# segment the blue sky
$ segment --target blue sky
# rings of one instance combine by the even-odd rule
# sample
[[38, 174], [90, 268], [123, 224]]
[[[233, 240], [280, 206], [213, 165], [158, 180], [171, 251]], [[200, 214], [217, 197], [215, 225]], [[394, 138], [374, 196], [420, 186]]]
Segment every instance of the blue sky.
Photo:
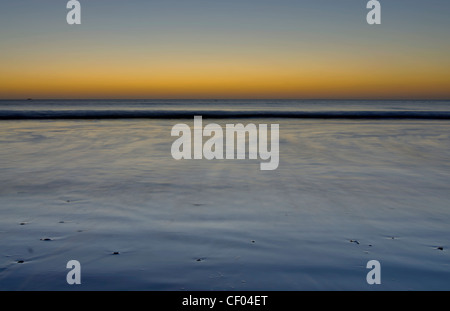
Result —
[[[243, 70], [233, 70], [236, 76], [249, 76], [240, 82], [239, 92], [249, 89], [249, 97], [259, 88], [251, 83], [255, 75], [267, 75], [267, 80], [259, 84], [260, 89], [270, 85], [269, 76], [273, 75], [280, 79], [286, 79], [286, 86], [272, 95], [282, 94], [283, 90], [294, 96], [298, 87], [298, 96], [302, 96], [307, 88], [320, 90], [320, 80], [309, 86], [305, 76], [320, 70], [325, 70], [324, 88], [332, 96], [336, 90], [329, 86], [337, 75], [345, 74], [347, 70], [339, 65], [344, 63], [359, 76], [364, 71], [383, 69], [387, 72], [379, 75], [381, 85], [390, 67], [400, 88], [407, 91], [407, 85], [401, 85], [402, 76], [421, 75], [429, 77], [443, 88], [448, 85], [450, 43], [450, 1], [438, 0], [419, 1], [411, 0], [382, 0], [382, 25], [371, 26], [366, 23], [366, 0], [276, 0], [231, 0], [227, 1], [183, 0], [146, 1], [142, 0], [82, 0], [82, 25], [70, 26], [66, 24], [66, 0], [15, 0], [0, 2], [0, 42], [3, 54], [0, 62], [4, 64], [4, 73], [18, 80], [7, 89], [0, 89], [0, 97], [20, 95], [20, 86], [26, 92], [39, 70], [44, 71], [42, 64], [46, 64], [49, 69], [48, 76], [43, 72], [41, 77], [64, 77], [61, 73], [55, 73], [63, 62], [83, 58], [89, 70], [98, 61], [98, 70], [109, 74], [138, 76], [136, 91], [143, 92], [144, 85], [158, 85], [151, 78], [152, 73], [169, 84], [169, 78], [162, 74], [164, 69], [173, 72], [174, 85], [188, 78], [190, 73], [198, 83], [194, 85], [200, 93], [202, 81], [216, 68], [218, 84], [230, 84], [228, 91], [238, 90], [237, 82], [232, 84], [232, 73], [225, 70], [230, 63]], [[67, 73], [79, 77], [78, 85], [90, 77], [82, 77], [76, 68], [66, 68]], [[67, 87], [50, 83], [44, 87], [57, 89], [55, 96], [62, 95]], [[375, 83], [367, 76], [365, 87], [372, 97], [376, 95], [369, 85]], [[140, 63], [149, 71], [147, 76], [127, 68], [137, 69]], [[19, 78], [20, 72], [27, 74], [23, 81]], [[343, 86], [351, 90], [351, 80]], [[161, 96], [149, 90], [148, 96]], [[117, 79], [111, 85], [119, 84], [123, 80]], [[173, 89], [177, 93], [187, 86]], [[117, 70], [104, 70], [118, 65]], [[419, 70], [409, 73], [414, 65]], [[184, 69], [177, 73], [172, 67]], [[229, 77], [222, 81], [219, 75]], [[297, 85], [290, 83], [298, 78]], [[202, 71], [203, 77], [195, 76]], [[267, 65], [267, 71], [260, 69]], [[210, 84], [204, 88], [214, 88]]]

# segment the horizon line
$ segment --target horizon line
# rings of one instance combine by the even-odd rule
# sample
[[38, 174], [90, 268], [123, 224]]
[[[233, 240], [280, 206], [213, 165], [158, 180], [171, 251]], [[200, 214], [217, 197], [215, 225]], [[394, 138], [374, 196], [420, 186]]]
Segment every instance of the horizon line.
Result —
[[73, 101], [98, 100], [102, 101], [113, 100], [161, 100], [169, 101], [184, 100], [213, 101], [225, 100], [236, 101], [240, 100], [244, 101], [247, 100], [251, 101], [260, 100], [275, 100], [284, 101], [292, 100], [307, 101], [319, 100], [348, 101], [450, 101], [450, 98], [0, 98], [0, 101], [51, 101], [66, 100]]

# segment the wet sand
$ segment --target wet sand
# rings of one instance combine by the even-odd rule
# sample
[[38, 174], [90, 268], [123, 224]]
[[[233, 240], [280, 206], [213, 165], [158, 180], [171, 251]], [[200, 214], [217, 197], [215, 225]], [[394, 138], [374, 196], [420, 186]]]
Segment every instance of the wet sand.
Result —
[[[170, 128], [180, 120], [117, 120], [113, 121], [2, 121], [0, 125], [0, 290], [388, 290], [450, 290], [450, 226], [450, 163], [449, 125], [446, 121], [266, 120], [262, 123], [280, 123], [280, 167], [274, 172], [259, 171], [259, 160], [219, 161], [174, 161], [170, 154]], [[374, 258], [382, 264], [382, 286], [369, 286], [366, 282], [366, 263]], [[75, 288], [66, 283], [67, 261], [77, 259], [82, 266], [82, 285]], [[233, 123], [231, 119], [216, 122]]]

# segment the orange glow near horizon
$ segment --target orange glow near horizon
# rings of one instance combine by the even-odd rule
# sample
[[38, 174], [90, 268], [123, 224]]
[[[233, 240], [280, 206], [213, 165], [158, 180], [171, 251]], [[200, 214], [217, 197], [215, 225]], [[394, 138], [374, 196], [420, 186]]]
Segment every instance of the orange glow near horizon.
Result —
[[7, 99], [40, 98], [45, 99], [62, 98], [129, 98], [205, 99], [218, 98], [300, 98], [349, 99], [356, 98], [379, 99], [450, 99], [450, 63], [444, 51], [425, 50], [410, 55], [403, 53], [401, 47], [393, 47], [389, 52], [369, 46], [362, 45], [358, 49], [340, 48], [331, 51], [324, 46], [307, 49], [300, 45], [293, 45], [290, 49], [270, 48], [256, 52], [256, 47], [241, 47], [237, 50], [218, 48], [203, 52], [189, 46], [176, 52], [153, 50], [146, 46], [134, 49], [130, 47], [120, 48], [83, 48], [73, 51], [43, 44], [28, 51], [24, 49], [7, 51], [8, 55], [0, 60], [0, 98]]
[[93, 61], [83, 65], [82, 59], [72, 64], [63, 60], [53, 59], [35, 66], [24, 63], [19, 65], [3, 67], [0, 79], [0, 98], [8, 99], [23, 98], [162, 98], [292, 98], [413, 98], [446, 99], [450, 98], [450, 71], [437, 65], [417, 67], [408, 67], [401, 64], [380, 66], [376, 63], [365, 63], [357, 60], [334, 63], [319, 61], [303, 62], [290, 59], [284, 61], [274, 60], [266, 61], [262, 59], [244, 60], [203, 61], [196, 59], [174, 61], [150, 62], [140, 59], [111, 64], [110, 61]]

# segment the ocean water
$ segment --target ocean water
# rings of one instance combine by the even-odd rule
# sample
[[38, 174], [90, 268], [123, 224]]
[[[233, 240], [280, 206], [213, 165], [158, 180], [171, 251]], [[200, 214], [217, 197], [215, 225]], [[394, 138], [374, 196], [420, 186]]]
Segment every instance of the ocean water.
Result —
[[[450, 102], [446, 101], [167, 101], [33, 101], [0, 101], [0, 176], [0, 290], [343, 290], [450, 290], [450, 122], [446, 114], [450, 112]], [[174, 160], [171, 155], [171, 128], [178, 123], [193, 125], [193, 115], [206, 115], [222, 126], [229, 123], [280, 124], [280, 162], [277, 171], [260, 171], [259, 160]], [[82, 268], [82, 284], [74, 288], [66, 283], [68, 260], [79, 260]], [[368, 260], [379, 260], [382, 271], [382, 285], [367, 285]]]
[[334, 119], [338, 118], [349, 119], [442, 119], [446, 120], [450, 119], [450, 108], [449, 101], [368, 101], [292, 100], [66, 100], [31, 100], [0, 101], [0, 120], [60, 119], [144, 119], [184, 119], [199, 115], [210, 118], [307, 118]]

